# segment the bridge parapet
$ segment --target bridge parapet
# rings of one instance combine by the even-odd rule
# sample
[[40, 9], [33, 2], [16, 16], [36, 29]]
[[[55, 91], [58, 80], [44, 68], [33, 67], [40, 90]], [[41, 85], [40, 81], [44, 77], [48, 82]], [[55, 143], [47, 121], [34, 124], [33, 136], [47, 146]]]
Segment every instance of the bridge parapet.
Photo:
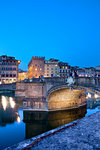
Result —
[[92, 87], [100, 87], [100, 77], [95, 77], [97, 78], [93, 77], [77, 77], [79, 78], [75, 78], [75, 85], [79, 86]]

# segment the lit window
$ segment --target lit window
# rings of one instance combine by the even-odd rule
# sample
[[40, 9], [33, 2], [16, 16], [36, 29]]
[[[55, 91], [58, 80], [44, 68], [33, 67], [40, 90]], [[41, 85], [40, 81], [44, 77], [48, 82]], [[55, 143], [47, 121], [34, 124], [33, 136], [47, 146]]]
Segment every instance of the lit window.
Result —
[[39, 69], [42, 70], [42, 68]]
[[37, 68], [34, 69], [37, 70]]

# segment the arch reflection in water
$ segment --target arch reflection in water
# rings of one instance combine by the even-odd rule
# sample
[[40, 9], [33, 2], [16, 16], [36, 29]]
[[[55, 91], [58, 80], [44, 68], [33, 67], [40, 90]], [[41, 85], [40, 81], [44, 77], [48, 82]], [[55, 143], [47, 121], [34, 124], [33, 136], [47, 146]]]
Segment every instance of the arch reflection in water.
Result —
[[77, 119], [83, 118], [85, 115], [87, 111], [86, 110], [86, 105], [85, 107], [77, 109], [71, 110], [58, 111], [48, 112], [39, 112], [27, 111], [23, 111], [23, 120], [25, 124], [26, 134], [26, 139], [36, 136], [50, 130], [58, 127], [71, 122]]

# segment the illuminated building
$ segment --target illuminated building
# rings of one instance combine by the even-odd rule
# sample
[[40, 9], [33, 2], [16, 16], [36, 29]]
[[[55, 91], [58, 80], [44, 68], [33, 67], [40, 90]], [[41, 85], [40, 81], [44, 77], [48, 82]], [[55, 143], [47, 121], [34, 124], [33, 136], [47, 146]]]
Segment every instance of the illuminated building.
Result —
[[85, 70], [84, 70], [80, 68], [78, 69], [77, 70], [77, 75], [80, 77], [85, 77]]
[[2, 55], [1, 57], [0, 55], [0, 84], [5, 83], [9, 83], [16, 82], [18, 79], [18, 67], [20, 63], [20, 61], [15, 59], [15, 57], [10, 57], [6, 55]]
[[64, 77], [69, 76], [70, 73], [70, 69], [71, 70], [69, 65], [67, 64], [69, 63], [59, 62], [59, 60], [57, 59], [52, 58], [48, 60], [45, 60], [45, 57], [35, 57], [37, 56], [33, 57], [32, 58], [28, 65], [28, 78], [31, 79], [34, 77], [34, 78], [38, 78], [42, 76], [47, 77]]
[[33, 56], [28, 65], [28, 78], [30, 79], [34, 77], [34, 78], [38, 78], [42, 76], [44, 76], [44, 65], [45, 57], [39, 57], [35, 56], [34, 58]]
[[50, 60], [45, 60], [45, 66], [44, 77], [55, 77], [59, 76], [59, 68], [58, 64], [59, 60], [51, 58]]
[[91, 67], [87, 68], [82, 68], [85, 72], [85, 77], [94, 77], [95, 73], [95, 68]]
[[63, 62], [59, 62], [58, 64], [59, 68], [59, 77], [66, 77], [70, 75], [70, 65], [69, 67], [68, 63]]
[[97, 77], [100, 77], [100, 66], [96, 66], [95, 68], [96, 74], [97, 72]]
[[25, 80], [23, 79], [28, 79], [28, 71], [19, 70], [18, 75], [18, 81]]

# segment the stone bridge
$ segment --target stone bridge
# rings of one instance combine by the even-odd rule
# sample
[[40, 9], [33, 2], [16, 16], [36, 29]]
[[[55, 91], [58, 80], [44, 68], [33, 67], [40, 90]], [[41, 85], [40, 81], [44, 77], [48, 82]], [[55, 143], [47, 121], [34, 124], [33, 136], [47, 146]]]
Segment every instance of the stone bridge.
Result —
[[[92, 88], [94, 84], [95, 86], [95, 80], [97, 80], [93, 78], [92, 80], [87, 78], [88, 82], [86, 82], [84, 78], [80, 79], [75, 79], [76, 81], [76, 85], [74, 85], [71, 87], [67, 86], [66, 82], [66, 78], [47, 78], [43, 80], [40, 79], [36, 79], [30, 82], [22, 82], [16, 83], [16, 90], [15, 95], [18, 96], [22, 96], [24, 97], [23, 104], [25, 110], [44, 111], [49, 111], [60, 110], [76, 108], [86, 105], [86, 99], [85, 92], [88, 91], [96, 92], [91, 89], [86, 87], [80, 86], [83, 82], [83, 85], [85, 85], [85, 81], [86, 83], [86, 85], [90, 84]], [[98, 84], [99, 82], [96, 81]]]
[[23, 104], [25, 109], [38, 110], [47, 111], [67, 109], [76, 108], [85, 105], [86, 103], [85, 95], [86, 91], [97, 93], [99, 94], [99, 92], [95, 90], [98, 89], [100, 90], [100, 78], [76, 78], [75, 81], [75, 85], [71, 86], [73, 87], [68, 87], [66, 83], [66, 78], [62, 78], [57, 77], [53, 78], [36, 79], [30, 80], [25, 81], [27, 82], [19, 82], [12, 84], [1, 84], [0, 86], [0, 90], [11, 90], [15, 91], [15, 95], [18, 96], [20, 96], [24, 98]]

